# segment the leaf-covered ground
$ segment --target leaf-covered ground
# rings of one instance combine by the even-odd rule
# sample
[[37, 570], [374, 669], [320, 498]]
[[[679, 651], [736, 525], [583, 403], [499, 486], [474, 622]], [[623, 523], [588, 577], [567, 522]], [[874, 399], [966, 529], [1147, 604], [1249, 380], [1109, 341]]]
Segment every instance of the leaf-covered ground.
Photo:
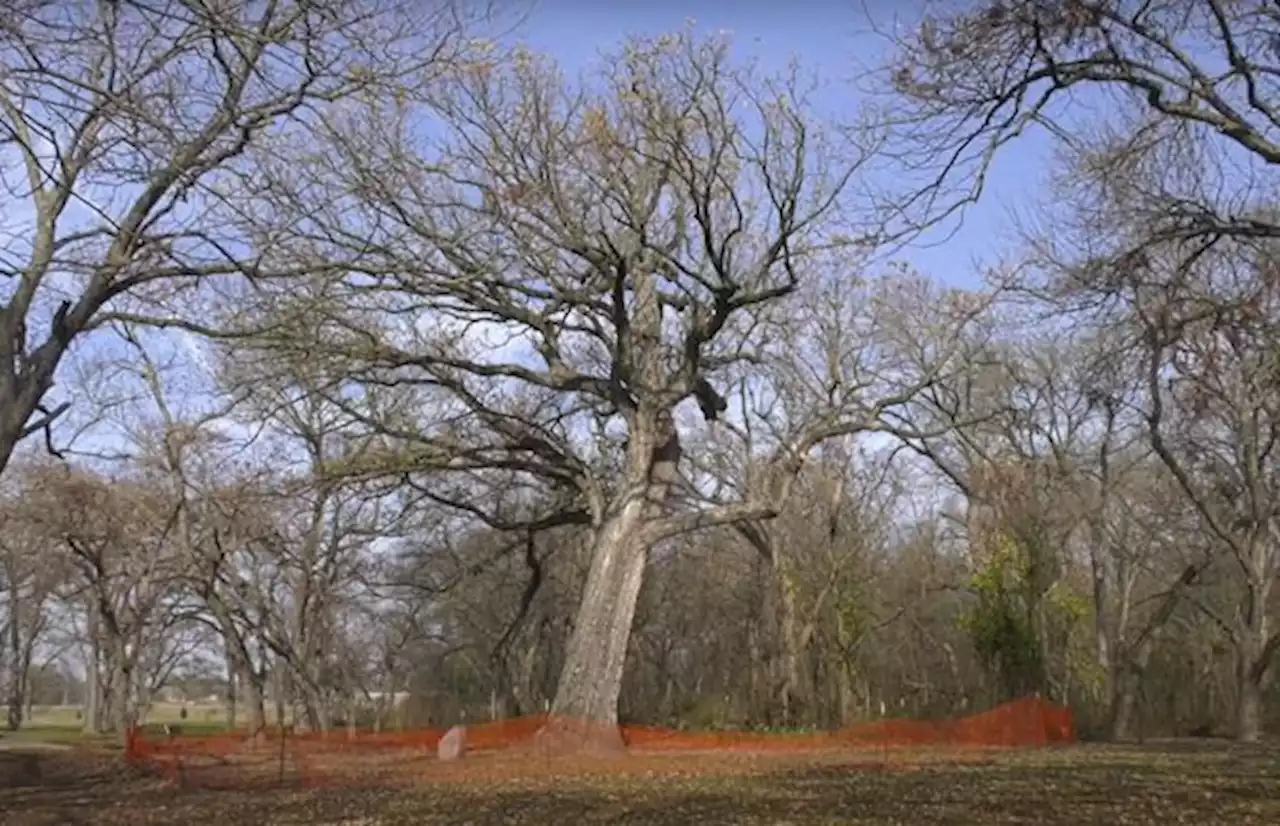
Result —
[[413, 788], [381, 789], [352, 785], [322, 789], [272, 789], [256, 791], [183, 790], [125, 770], [106, 752], [0, 752], [0, 824], [19, 826], [190, 826], [399, 826], [411, 824], [651, 824], [708, 826], [712, 824], [912, 824], [1161, 824], [1280, 825], [1280, 749], [1183, 742], [1130, 747], [1085, 746], [1033, 751], [989, 752], [967, 758], [912, 754], [790, 756], [785, 759], [713, 754], [631, 758], [612, 766], [597, 761], [577, 764], [525, 760], [525, 766], [481, 756], [469, 758], [444, 773], [427, 773]]

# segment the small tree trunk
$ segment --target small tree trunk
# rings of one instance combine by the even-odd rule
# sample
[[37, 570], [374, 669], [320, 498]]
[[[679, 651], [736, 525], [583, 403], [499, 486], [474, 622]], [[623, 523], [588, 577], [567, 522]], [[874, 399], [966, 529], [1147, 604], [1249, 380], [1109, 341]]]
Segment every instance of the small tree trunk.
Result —
[[1236, 724], [1237, 740], [1243, 743], [1255, 743], [1261, 739], [1262, 729], [1262, 719], [1263, 693], [1260, 686], [1254, 680], [1245, 679], [1240, 681]]
[[264, 700], [264, 681], [261, 673], [250, 673], [244, 675], [241, 686], [243, 697], [243, 703], [248, 716], [247, 722], [248, 730], [251, 736], [256, 736], [262, 733], [266, 725], [266, 718]]
[[100, 675], [101, 671], [99, 633], [96, 607], [91, 604], [89, 608], [88, 627], [90, 657], [86, 668], [85, 685], [85, 715], [83, 729], [85, 733], [94, 734], [98, 732], [100, 723], [100, 704], [101, 696]]
[[1137, 699], [1152, 651], [1153, 639], [1147, 636], [1129, 658], [1123, 657], [1119, 651], [1114, 658], [1110, 681], [1111, 685], [1110, 705], [1108, 717], [1108, 733], [1111, 742], [1127, 742], [1135, 739], [1134, 725], [1137, 706]]
[[24, 701], [21, 675], [16, 674], [11, 675], [10, 694], [7, 712], [7, 726], [10, 731], [18, 731], [21, 727], [23, 720]]
[[795, 696], [801, 681], [800, 646], [797, 630], [796, 583], [779, 554], [775, 559], [775, 573], [779, 590], [780, 627], [779, 638], [781, 649], [781, 674], [777, 689], [777, 700], [781, 715], [780, 721], [783, 726], [791, 726], [795, 720]]
[[[751, 715], [757, 719], [769, 720], [771, 699], [768, 695], [771, 683], [766, 665], [767, 661], [761, 643], [762, 629], [759, 620], [752, 620], [747, 632], [747, 656], [749, 707]], [[668, 705], [672, 692], [671, 680], [664, 654], [660, 677], [664, 684], [660, 701], [660, 713], [665, 720], [669, 715]]]
[[235, 730], [237, 722], [237, 691], [236, 687], [237, 675], [237, 669], [233, 660], [229, 656], [227, 664], [227, 680], [224, 700], [226, 711], [226, 725], [229, 730]]
[[533, 635], [522, 656], [520, 675], [518, 686], [518, 691], [514, 696], [516, 704], [516, 714], [526, 714], [540, 709], [543, 704], [540, 700], [544, 698], [546, 691], [539, 686], [537, 670], [539, 665], [539, 635]]
[[565, 748], [617, 749], [623, 747], [617, 725], [617, 710], [628, 644], [647, 557], [647, 548], [634, 540], [641, 525], [645, 502], [640, 496], [624, 504], [619, 512], [600, 527], [595, 538], [592, 560], [575, 624], [567, 648], [565, 663], [551, 710], [556, 730], [547, 733], [561, 739]]
[[1108, 724], [1110, 741], [1120, 743], [1134, 740], [1133, 727], [1137, 693], [1141, 677], [1133, 669], [1125, 668], [1120, 671], [1113, 681]]
[[1254, 645], [1252, 638], [1242, 642], [1237, 653], [1237, 674], [1236, 739], [1243, 743], [1255, 743], [1261, 739], [1264, 688], [1262, 676], [1264, 672], [1257, 667], [1258, 650], [1261, 646]]
[[29, 667], [29, 657], [24, 657], [19, 616], [19, 598], [17, 582], [11, 582], [8, 598], [9, 606], [8, 643], [10, 666], [7, 724], [10, 731], [17, 731], [20, 727], [23, 719], [24, 693]]
[[117, 665], [113, 682], [115, 689], [112, 695], [110, 722], [113, 731], [123, 744], [133, 726], [135, 715], [133, 711], [134, 702], [132, 681], [133, 675], [127, 667], [122, 665]]
[[1268, 603], [1270, 595], [1269, 579], [1259, 576], [1249, 583], [1242, 623], [1237, 629], [1236, 660], [1237, 703], [1236, 712], [1236, 737], [1239, 742], [1248, 743], [1258, 742], [1262, 735], [1263, 701], [1269, 669], [1268, 628]]
[[291, 703], [291, 688], [286, 666], [277, 660], [273, 667], [273, 687], [276, 723], [282, 730], [286, 724], [287, 718], [287, 711]]

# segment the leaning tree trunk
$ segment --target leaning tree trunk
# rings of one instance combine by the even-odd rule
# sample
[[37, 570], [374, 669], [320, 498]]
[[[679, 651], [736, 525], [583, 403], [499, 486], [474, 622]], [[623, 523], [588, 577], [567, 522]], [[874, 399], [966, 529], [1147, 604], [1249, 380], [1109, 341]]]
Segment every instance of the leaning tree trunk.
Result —
[[[594, 536], [591, 563], [551, 712], [552, 720], [544, 732], [546, 742], [575, 750], [620, 749], [624, 747], [618, 727], [618, 705], [628, 645], [649, 549], [642, 530], [658, 513], [677, 478], [681, 448], [671, 409], [662, 402], [643, 398], [629, 414], [624, 497], [608, 509]], [[657, 274], [642, 267], [634, 272], [634, 303], [626, 333], [619, 329], [620, 345], [638, 388], [658, 388], [666, 384], [667, 367], [664, 361], [663, 309]]]
[[551, 713], [553, 722], [548, 733], [569, 749], [610, 750], [622, 748], [617, 711], [628, 644], [649, 549], [635, 538], [642, 524], [646, 501], [637, 495], [596, 531], [592, 560]]
[[628, 494], [608, 512], [595, 533], [591, 562], [552, 708], [551, 721], [542, 735], [548, 747], [559, 750], [616, 751], [625, 748], [618, 727], [618, 703], [629, 641], [647, 560], [648, 546], [643, 529], [658, 513], [677, 478], [681, 448], [670, 410], [640, 412], [631, 424], [628, 451]]
[[250, 737], [256, 737], [262, 733], [266, 726], [265, 701], [265, 684], [266, 680], [265, 665], [262, 669], [255, 668], [247, 646], [242, 638], [235, 636], [234, 628], [226, 621], [225, 643], [228, 669], [228, 691], [227, 696], [228, 718], [228, 728], [235, 729], [237, 722], [237, 710], [242, 707], [248, 716], [247, 731]]

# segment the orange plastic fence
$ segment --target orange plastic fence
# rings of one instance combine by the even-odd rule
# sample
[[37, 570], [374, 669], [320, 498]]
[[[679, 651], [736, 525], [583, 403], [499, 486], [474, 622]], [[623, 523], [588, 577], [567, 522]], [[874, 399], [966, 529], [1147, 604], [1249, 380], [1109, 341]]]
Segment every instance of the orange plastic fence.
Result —
[[[251, 737], [240, 731], [208, 736], [164, 736], [134, 730], [127, 741], [126, 757], [133, 765], [162, 774], [178, 785], [238, 789], [260, 786], [394, 785], [414, 782], [431, 774], [431, 767], [439, 765], [436, 748], [447, 729], [430, 728], [405, 731], [302, 733], [272, 729]], [[1002, 747], [1033, 747], [1076, 741], [1072, 711], [1039, 698], [1024, 698], [965, 718], [934, 721], [892, 719], [856, 724], [831, 732], [800, 734], [740, 732], [690, 732], [646, 726], [622, 726], [621, 739], [630, 755], [704, 752], [797, 754], [812, 751], [846, 751], [895, 748], [968, 749]], [[467, 726], [466, 754], [527, 755], [550, 720], [543, 714]]]

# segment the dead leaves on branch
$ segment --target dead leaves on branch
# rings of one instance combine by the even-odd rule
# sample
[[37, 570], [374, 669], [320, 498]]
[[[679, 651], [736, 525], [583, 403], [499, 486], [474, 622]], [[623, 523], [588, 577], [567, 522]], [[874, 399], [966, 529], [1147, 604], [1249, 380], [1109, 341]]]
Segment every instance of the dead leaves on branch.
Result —
[[[885, 81], [895, 139], [889, 154], [930, 178], [911, 200], [914, 220], [925, 224], [949, 215], [979, 197], [994, 158], [1008, 142], [1041, 128], [1066, 148], [1092, 140], [1115, 120], [1126, 120], [1123, 145], [1144, 140], [1134, 125], [1168, 120], [1193, 128], [1239, 162], [1242, 153], [1260, 166], [1280, 162], [1280, 102], [1269, 79], [1280, 67], [1274, 41], [1277, 13], [1272, 3], [1181, 0], [1153, 3], [1136, 0], [1066, 0], [1062, 2], [987, 0], [964, 10], [925, 18], [909, 36], [892, 36], [897, 50]], [[1072, 116], [1090, 106], [1085, 121]]]

